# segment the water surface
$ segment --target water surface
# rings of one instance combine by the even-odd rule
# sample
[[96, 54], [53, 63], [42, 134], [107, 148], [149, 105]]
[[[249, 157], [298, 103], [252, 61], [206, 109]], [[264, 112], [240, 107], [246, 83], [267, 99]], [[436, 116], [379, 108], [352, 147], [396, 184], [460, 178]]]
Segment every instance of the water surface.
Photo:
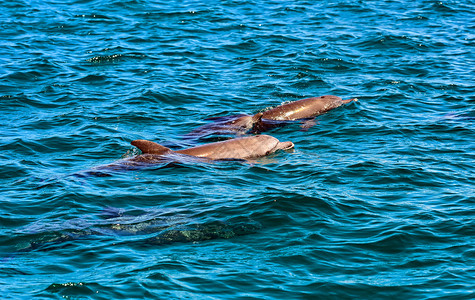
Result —
[[[0, 27], [0, 150], [0, 294], [5, 298], [131, 299], [136, 298], [183, 299], [348, 299], [361, 298], [470, 299], [474, 297], [475, 258], [474, 237], [475, 88], [474, 83], [475, 2], [471, 1], [344, 1], [122, 1], [3, 1]], [[118, 172], [106, 177], [88, 176], [86, 171], [139, 153], [129, 143], [136, 138], [149, 139], [177, 149], [200, 143], [182, 138], [210, 117], [258, 112], [288, 101], [328, 94], [360, 100], [318, 117], [315, 126], [303, 132], [298, 123], [267, 132], [282, 141], [292, 140], [296, 146], [294, 153], [281, 152], [254, 162], [166, 163], [139, 170]]]

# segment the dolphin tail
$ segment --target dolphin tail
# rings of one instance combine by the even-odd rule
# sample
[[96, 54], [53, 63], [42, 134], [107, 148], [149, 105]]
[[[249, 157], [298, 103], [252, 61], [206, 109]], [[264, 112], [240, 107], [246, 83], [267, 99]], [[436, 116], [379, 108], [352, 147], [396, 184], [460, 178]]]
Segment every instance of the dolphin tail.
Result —
[[151, 141], [145, 140], [135, 140], [131, 142], [132, 145], [138, 148], [142, 151], [143, 154], [150, 154], [161, 155], [172, 151], [172, 150], [157, 143]]

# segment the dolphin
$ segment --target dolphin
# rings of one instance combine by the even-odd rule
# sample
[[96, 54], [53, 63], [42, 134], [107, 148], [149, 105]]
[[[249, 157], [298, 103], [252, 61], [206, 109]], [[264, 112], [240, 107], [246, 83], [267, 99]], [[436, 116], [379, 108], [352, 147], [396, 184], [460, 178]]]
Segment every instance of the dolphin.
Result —
[[301, 120], [306, 120], [301, 126], [304, 131], [316, 124], [315, 123], [314, 118], [317, 116], [325, 113], [344, 104], [357, 100], [356, 98], [345, 100], [337, 96], [329, 95], [307, 98], [283, 104], [260, 113], [261, 115], [258, 121], [254, 123], [251, 132], [256, 133], [263, 132], [274, 128], [284, 126], [292, 121]]
[[281, 142], [277, 139], [268, 135], [259, 135], [247, 137], [237, 138], [224, 141], [206, 144], [186, 149], [174, 151], [157, 143], [146, 140], [135, 140], [130, 143], [140, 149], [143, 153], [142, 157], [139, 156], [138, 160], [148, 159], [147, 155], [160, 156], [176, 153], [213, 160], [240, 159], [252, 159], [262, 157], [273, 153], [279, 150], [285, 150], [292, 149], [295, 145], [291, 142]]
[[18, 254], [33, 251], [47, 251], [67, 247], [69, 242], [85, 239], [100, 239], [104, 237], [115, 239], [114, 244], [118, 243], [133, 244], [146, 246], [153, 245], [164, 245], [176, 243], [204, 241], [214, 239], [229, 239], [234, 237], [256, 233], [261, 229], [261, 224], [251, 219], [238, 217], [226, 220], [220, 220], [212, 219], [203, 221], [190, 219], [184, 215], [167, 216], [167, 210], [163, 214], [149, 213], [137, 215], [109, 214], [103, 219], [95, 218], [89, 221], [84, 219], [72, 219], [65, 223], [58, 223], [36, 224], [22, 228], [16, 236], [11, 237], [11, 243], [16, 245], [16, 251], [7, 257], [0, 258], [0, 262], [14, 257]]
[[312, 118], [327, 112], [344, 104], [357, 100], [357, 98], [345, 100], [339, 97], [331, 95], [326, 95], [324, 96], [308, 98], [283, 104], [272, 109], [267, 110], [262, 113], [262, 119], [276, 120], [281, 121], [289, 121]]
[[306, 128], [310, 127], [315, 123], [310, 120], [335, 108], [357, 100], [356, 98], [345, 100], [337, 96], [329, 95], [307, 98], [283, 104], [273, 108], [251, 115], [240, 115], [209, 118], [205, 120], [215, 121], [200, 127], [185, 136], [185, 138], [196, 138], [200, 139], [204, 137], [212, 135], [233, 134], [241, 135], [248, 132], [257, 133], [264, 132], [273, 128], [283, 126], [292, 121], [301, 120], [307, 120], [302, 127]]
[[135, 140], [130, 143], [141, 150], [143, 154], [120, 160], [116, 162], [73, 174], [73, 176], [80, 177], [86, 177], [90, 176], [105, 177], [112, 176], [109, 172], [129, 170], [136, 170], [149, 167], [152, 165], [162, 165], [159, 167], [167, 167], [182, 163], [186, 164], [190, 163], [215, 161], [222, 160], [251, 160], [271, 154], [279, 150], [291, 150], [295, 145], [291, 142], [281, 142], [277, 139], [268, 135], [251, 136], [231, 139], [224, 141], [206, 144], [186, 149], [176, 151], [149, 140]]

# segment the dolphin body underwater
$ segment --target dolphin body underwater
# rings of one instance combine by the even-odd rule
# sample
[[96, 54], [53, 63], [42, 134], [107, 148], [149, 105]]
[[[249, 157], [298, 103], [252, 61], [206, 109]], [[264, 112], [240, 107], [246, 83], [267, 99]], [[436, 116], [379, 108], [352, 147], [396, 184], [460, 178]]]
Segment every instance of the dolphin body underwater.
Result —
[[[267, 131], [274, 128], [284, 126], [292, 121], [312, 119], [333, 109], [357, 100], [356, 98], [345, 100], [339, 97], [331, 95], [307, 98], [283, 104], [271, 109], [251, 115], [239, 115], [209, 118], [205, 119], [214, 122], [201, 126], [183, 137], [191, 139], [195, 138], [200, 139], [214, 134], [223, 135], [235, 134], [240, 135], [244, 134], [248, 132], [255, 133], [259, 133]], [[303, 127], [308, 127], [312, 125], [312, 122], [306, 122]]]
[[90, 221], [77, 220], [78, 224], [46, 224], [42, 227], [36, 224], [30, 228], [24, 228], [21, 234], [23, 242], [19, 243], [15, 252], [7, 258], [13, 257], [17, 254], [33, 251], [48, 251], [70, 246], [71, 241], [110, 238], [120, 239], [119, 243], [133, 244], [138, 246], [167, 245], [177, 243], [191, 243], [216, 239], [229, 239], [234, 237], [256, 233], [261, 229], [261, 224], [247, 218], [238, 217], [236, 221], [208, 220], [200, 223], [185, 216], [156, 216], [144, 214], [135, 216], [121, 215], [111, 212], [115, 215], [110, 214], [103, 219]]

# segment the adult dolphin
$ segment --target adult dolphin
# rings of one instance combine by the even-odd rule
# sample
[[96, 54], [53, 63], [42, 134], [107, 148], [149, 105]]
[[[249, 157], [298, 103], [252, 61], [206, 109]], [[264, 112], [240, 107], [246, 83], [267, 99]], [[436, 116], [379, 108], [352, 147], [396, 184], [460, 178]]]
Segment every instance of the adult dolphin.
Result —
[[109, 171], [114, 171], [133, 170], [145, 168], [157, 164], [163, 167], [171, 166], [177, 163], [194, 163], [198, 161], [207, 162], [218, 160], [251, 160], [271, 154], [279, 150], [288, 150], [294, 147], [293, 142], [281, 142], [277, 139], [268, 135], [258, 135], [231, 139], [224, 141], [206, 144], [186, 149], [176, 151], [149, 140], [135, 140], [130, 143], [141, 150], [143, 154], [117, 161], [113, 163], [96, 167], [90, 170], [75, 173], [74, 176], [80, 177], [91, 176], [105, 177], [110, 176]]
[[293, 148], [294, 144], [291, 142], [281, 142], [277, 139], [268, 135], [259, 135], [253, 136], [232, 139], [224, 141], [206, 144], [186, 149], [174, 151], [166, 147], [154, 142], [146, 140], [135, 140], [130, 143], [141, 150], [143, 154], [141, 158], [148, 159], [143, 155], [157, 155], [161, 156], [175, 153], [214, 160], [233, 159], [252, 159], [262, 157], [273, 153], [279, 150], [287, 150]]

